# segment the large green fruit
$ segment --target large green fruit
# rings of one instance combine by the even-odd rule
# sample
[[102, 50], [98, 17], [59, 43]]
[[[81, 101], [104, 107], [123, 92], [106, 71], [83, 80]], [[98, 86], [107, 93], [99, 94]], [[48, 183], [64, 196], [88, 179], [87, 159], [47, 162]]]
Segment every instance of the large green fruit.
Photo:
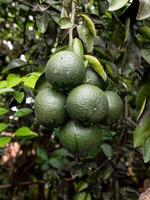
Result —
[[70, 121], [64, 125], [60, 130], [59, 135], [60, 142], [67, 150], [80, 156], [85, 156], [89, 157], [92, 156], [96, 156], [100, 148], [101, 140], [102, 142], [102, 129], [98, 126], [93, 126], [85, 127], [78, 123], [79, 122], [72, 121]]
[[75, 119], [83, 122], [90, 123], [97, 123], [101, 121], [107, 114], [108, 112], [108, 103], [107, 98], [104, 92], [99, 88], [93, 85], [87, 84], [83, 84], [73, 89], [69, 94], [67, 98], [66, 105], [66, 106], [68, 113], [72, 119]]
[[42, 89], [37, 95], [35, 99], [34, 105], [35, 113], [36, 117], [42, 125], [47, 126], [52, 128], [57, 127], [61, 125], [65, 122], [66, 118], [66, 112], [65, 107], [66, 97], [49, 87]]
[[106, 91], [105, 93], [107, 97], [108, 101], [109, 108], [108, 117], [110, 122], [116, 121], [121, 116], [123, 108], [123, 104], [122, 100], [118, 94], [112, 91]]
[[94, 85], [102, 89], [102, 90], [106, 89], [107, 85], [108, 84], [103, 81], [103, 80], [92, 68], [88, 67], [86, 69], [84, 83], [88, 83], [89, 84]]
[[63, 91], [64, 90], [68, 90], [76, 86], [81, 84], [83, 82], [85, 75], [85, 71], [84, 60], [79, 56], [75, 53], [71, 51], [61, 51], [52, 56], [49, 60], [46, 66], [45, 71], [46, 78], [47, 80], [53, 87]]

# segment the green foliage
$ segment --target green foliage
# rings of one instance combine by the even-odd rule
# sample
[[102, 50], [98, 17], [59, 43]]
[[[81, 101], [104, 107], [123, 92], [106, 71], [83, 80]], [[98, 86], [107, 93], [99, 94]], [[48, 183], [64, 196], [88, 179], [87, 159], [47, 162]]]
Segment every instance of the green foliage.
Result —
[[[76, 4], [75, 20], [71, 20], [72, 4], [71, 0], [58, 1], [42, 0], [21, 0], [17, 1], [7, 0], [0, 0], [0, 7], [0, 83], [0, 180], [3, 189], [0, 192], [0, 199], [10, 199], [10, 198], [22, 200], [27, 199], [55, 199], [94, 200], [98, 199], [107, 200], [111, 199], [138, 200], [139, 192], [144, 186], [145, 181], [149, 179], [150, 143], [150, 120], [149, 116], [150, 110], [149, 102], [150, 96], [149, 91], [150, 81], [149, 83], [150, 45], [150, 23], [148, 17], [150, 17], [150, 3], [146, 0], [139, 1], [139, 7], [136, 14], [136, 1], [118, 0], [112, 0], [108, 1], [104, 0], [86, 0], [72, 1]], [[35, 118], [34, 112], [34, 98], [38, 91], [48, 86], [43, 72], [46, 64], [51, 55], [61, 50], [72, 50], [85, 59], [85, 66], [89, 65], [94, 69], [96, 73], [106, 81], [108, 90], [114, 91], [118, 93], [124, 101], [125, 107], [123, 117], [116, 122], [108, 125], [104, 119], [102, 126], [102, 138], [103, 142], [100, 146], [99, 155], [93, 160], [84, 161], [77, 158], [65, 149], [61, 147], [58, 141], [57, 133], [40, 125]], [[16, 158], [9, 154], [11, 148], [17, 148], [16, 143], [21, 146]], [[73, 43], [70, 48], [68, 45], [70, 29], [73, 29]], [[143, 160], [141, 156], [143, 153]]]
[[126, 5], [128, 2], [128, 0], [121, 0], [123, 1], [115, 0], [111, 0], [110, 3], [109, 7], [109, 11], [114, 11], [119, 9]]
[[87, 52], [92, 52], [94, 47], [94, 39], [89, 29], [85, 24], [80, 24], [82, 25], [78, 25], [77, 28], [78, 33], [79, 37], [83, 42], [86, 48]]
[[83, 14], [81, 14], [81, 15], [85, 21], [87, 25], [87, 26], [91, 32], [94, 37], [96, 37], [96, 31], [95, 26], [93, 22], [87, 15]]
[[81, 40], [77, 38], [74, 38], [73, 41], [72, 46], [72, 50], [77, 54], [79, 54], [77, 55], [83, 58], [84, 54], [84, 50]]
[[11, 60], [13, 61], [9, 63], [7, 67], [8, 70], [10, 70], [18, 68], [24, 67], [28, 64], [22, 60], [18, 59], [13, 59], [15, 60]]
[[9, 110], [5, 108], [1, 107], [0, 108], [0, 116], [1, 116], [9, 112]]
[[24, 99], [25, 93], [23, 92], [16, 91], [15, 93], [14, 91], [13, 97], [14, 95], [14, 99], [19, 103], [22, 103], [23, 99]]
[[58, 25], [59, 24], [61, 29], [68, 29], [72, 27], [73, 25], [70, 20], [69, 18], [64, 17], [62, 18], [58, 21]]
[[107, 78], [107, 75], [104, 70], [103, 67], [97, 58], [94, 57], [89, 55], [85, 55], [85, 58], [94, 70], [102, 77], [105, 82]]
[[101, 145], [101, 147], [105, 155], [108, 159], [111, 159], [113, 156], [113, 151], [112, 147], [108, 144], [105, 143]]
[[149, 149], [150, 143], [150, 138], [148, 137], [145, 141], [143, 147], [143, 157], [145, 162], [148, 162], [150, 159], [150, 147]]
[[14, 115], [14, 117], [19, 117], [17, 118], [21, 117], [24, 117], [32, 113], [32, 110], [29, 108], [22, 108], [18, 110]]
[[0, 137], [0, 148], [4, 148], [11, 140], [11, 137]]
[[0, 132], [1, 132], [8, 128], [9, 126], [9, 124], [5, 123], [0, 123]]
[[137, 18], [138, 20], [142, 20], [150, 17], [149, 8], [150, 10], [150, 4], [147, 0], [144, 0], [140, 1], [140, 3], [138, 11]]
[[150, 117], [146, 119], [141, 125], [137, 126], [135, 130], [133, 135], [134, 143], [134, 147], [138, 147], [143, 145], [145, 141], [150, 134]]
[[30, 128], [26, 127], [22, 127], [18, 129], [17, 129], [15, 133], [15, 136], [21, 138], [28, 138], [37, 137], [38, 135], [38, 134], [32, 131], [31, 130]]

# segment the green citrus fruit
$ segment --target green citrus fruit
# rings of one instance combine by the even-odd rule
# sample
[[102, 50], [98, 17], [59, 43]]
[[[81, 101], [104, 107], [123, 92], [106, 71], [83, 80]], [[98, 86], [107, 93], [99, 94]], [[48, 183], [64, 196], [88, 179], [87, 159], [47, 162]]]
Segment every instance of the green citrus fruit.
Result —
[[87, 84], [83, 84], [73, 89], [69, 94], [67, 98], [66, 105], [66, 106], [68, 113], [72, 119], [75, 119], [84, 122], [89, 123], [97, 123], [101, 121], [107, 114], [108, 110], [108, 103], [107, 98], [104, 92], [99, 88], [93, 85]]
[[103, 81], [103, 80], [91, 67], [87, 67], [86, 69], [84, 83], [88, 83], [89, 84], [94, 85], [102, 89], [102, 90], [106, 89], [107, 84]]
[[109, 121], [113, 121], [117, 120], [120, 116], [122, 112], [123, 108], [123, 104], [122, 100], [118, 94], [112, 91], [106, 91], [105, 93], [107, 97], [108, 101], [109, 108], [108, 117], [109, 117]]
[[85, 74], [85, 71], [84, 60], [75, 53], [71, 51], [62, 51], [53, 55], [49, 60], [46, 66], [45, 71], [46, 78], [49, 83], [54, 87], [60, 90], [68, 90], [76, 86], [81, 84], [83, 82]]
[[34, 105], [35, 113], [36, 118], [39, 120], [42, 125], [54, 128], [55, 127], [57, 127], [61, 125], [65, 122], [66, 116], [66, 112], [65, 107], [66, 97], [49, 87], [42, 89], [37, 95], [35, 99]]
[[94, 156], [98, 153], [101, 141], [102, 141], [102, 129], [98, 126], [93, 126], [85, 127], [80, 124], [78, 123], [80, 122], [70, 121], [64, 125], [60, 130], [59, 136], [60, 142], [68, 151], [78, 154], [80, 156]]

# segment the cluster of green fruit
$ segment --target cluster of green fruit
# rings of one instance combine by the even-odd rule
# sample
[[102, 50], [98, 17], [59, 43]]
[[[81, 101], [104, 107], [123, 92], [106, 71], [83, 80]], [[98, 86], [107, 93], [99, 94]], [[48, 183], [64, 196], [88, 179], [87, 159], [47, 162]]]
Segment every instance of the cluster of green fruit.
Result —
[[102, 129], [100, 123], [108, 120], [112, 122], [119, 118], [122, 112], [123, 106], [121, 98], [115, 93], [111, 91], [104, 91], [101, 89], [105, 89], [106, 84], [93, 69], [89, 67], [85, 68], [84, 59], [72, 51], [62, 51], [52, 55], [47, 64], [45, 69], [45, 73], [46, 79], [50, 85], [44, 89], [40, 90], [35, 99], [34, 107], [36, 117], [42, 125], [51, 128], [55, 128], [59, 127], [59, 132], [58, 136], [62, 145], [69, 151], [82, 157], [91, 157], [95, 156], [98, 152], [100, 145], [102, 141]]

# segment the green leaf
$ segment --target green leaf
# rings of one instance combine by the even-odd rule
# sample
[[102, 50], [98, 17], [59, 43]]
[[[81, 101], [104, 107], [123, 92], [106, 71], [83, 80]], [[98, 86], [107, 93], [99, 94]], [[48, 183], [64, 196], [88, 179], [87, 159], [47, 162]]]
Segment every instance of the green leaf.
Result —
[[139, 34], [140, 33], [144, 38], [150, 39], [150, 27], [146, 26], [143, 26], [141, 27], [137, 30]]
[[138, 126], [136, 128], [133, 134], [134, 147], [137, 147], [142, 146], [147, 138], [148, 137], [150, 136], [150, 117], [149, 117], [147, 118], [146, 118], [144, 122]]
[[11, 137], [0, 137], [0, 148], [4, 148], [11, 140]]
[[103, 128], [102, 131], [102, 138], [103, 142], [113, 141], [111, 140], [115, 139], [112, 137], [114, 136], [112, 131], [108, 130]]
[[103, 152], [108, 159], [111, 159], [113, 156], [114, 152], [111, 146], [110, 145], [105, 143], [106, 144], [102, 144], [101, 147], [103, 151]]
[[146, 97], [145, 100], [144, 100], [140, 110], [139, 109], [137, 120], [139, 119], [144, 111], [146, 105], [147, 99]]
[[85, 55], [85, 58], [94, 70], [101, 76], [104, 81], [106, 81], [107, 77], [107, 75], [104, 70], [103, 67], [97, 58], [93, 56], [89, 55]]
[[2, 4], [6, 4], [6, 5], [11, 3], [11, 0], [1, 0], [0, 3]]
[[75, 190], [78, 192], [80, 192], [84, 190], [88, 187], [88, 183], [86, 182], [81, 181], [75, 185]]
[[[113, 43], [118, 47], [119, 47], [123, 44], [125, 39], [125, 35], [124, 30], [119, 23], [115, 23], [117, 24], [114, 24], [112, 35], [112, 39], [111, 37]], [[113, 56], [115, 52], [112, 52], [110, 51]]]
[[15, 99], [18, 103], [21, 103], [23, 101], [25, 94], [26, 93], [22, 92], [17, 91], [13, 93], [13, 95]]
[[150, 1], [148, 0], [140, 0], [140, 3], [137, 15], [136, 19], [137, 17], [137, 20], [142, 20], [150, 17]]
[[125, 33], [124, 43], [127, 42], [130, 34], [130, 18], [127, 18], [126, 20]]
[[60, 170], [63, 169], [63, 165], [62, 160], [61, 160], [57, 158], [52, 158], [49, 160], [49, 164], [53, 167]]
[[146, 163], [150, 161], [150, 137], [148, 137], [144, 143], [143, 148], [143, 154], [144, 162]]
[[96, 31], [95, 26], [93, 22], [87, 15], [83, 14], [80, 15], [84, 18], [84, 19], [86, 22], [89, 29], [94, 37], [96, 37]]
[[26, 127], [22, 127], [18, 129], [17, 129], [15, 133], [16, 138], [17, 137], [24, 138], [29, 137], [30, 138], [39, 136], [38, 135], [38, 134], [32, 131], [30, 128]]
[[16, 86], [22, 82], [22, 78], [18, 75], [14, 74], [9, 74], [7, 77], [7, 87], [11, 88]]
[[142, 45], [147, 43], [148, 45], [149, 43], [149, 39], [148, 39], [142, 36], [145, 36], [143, 35], [142, 35], [138, 33], [135, 35], [135, 36], [137, 40], [138, 44], [138, 45], [142, 46]]
[[106, 62], [105, 65], [106, 71], [112, 78], [113, 76], [113, 71], [111, 66], [109, 62]]
[[4, 115], [4, 114], [8, 113], [9, 110], [5, 108], [1, 107], [0, 108], [0, 116]]
[[100, 177], [103, 181], [108, 181], [106, 180], [110, 179], [111, 176], [114, 171], [114, 168], [110, 165], [109, 165], [101, 171], [99, 175]]
[[77, 29], [79, 37], [83, 42], [86, 48], [87, 52], [92, 52], [94, 48], [94, 39], [89, 29], [83, 24], [79, 25], [78, 24]]
[[18, 110], [14, 115], [14, 117], [18, 117], [18, 118], [27, 116], [28, 115], [32, 113], [33, 112], [32, 109], [28, 108], [22, 108]]
[[59, 148], [61, 149], [58, 149], [53, 152], [53, 156], [56, 157], [60, 157], [58, 158], [65, 157], [69, 156], [70, 157], [75, 157], [65, 149], [63, 148]]
[[41, 148], [37, 148], [37, 156], [41, 158], [42, 160], [47, 161], [48, 159], [48, 155], [46, 151], [45, 150]]
[[141, 57], [139, 49], [135, 43], [133, 41], [131, 44], [130, 42], [130, 46], [129, 44], [127, 50], [128, 54], [127, 52], [127, 57], [126, 61], [130, 67], [131, 66], [132, 68], [136, 68], [136, 69], [141, 67]]
[[144, 60], [149, 64], [150, 64], [150, 49], [148, 48], [146, 49], [141, 49], [140, 52], [141, 55]]
[[7, 86], [7, 81], [5, 79], [4, 81], [0, 81], [0, 89], [8, 87]]
[[8, 128], [10, 125], [6, 123], [0, 123], [0, 132], [1, 132]]
[[48, 87], [49, 85], [45, 77], [45, 73], [42, 73], [37, 80], [34, 88], [35, 90], [39, 91], [44, 88]]
[[45, 12], [43, 15], [36, 16], [36, 24], [38, 28], [38, 31], [43, 34], [44, 33], [45, 33], [48, 27], [49, 20], [50, 18], [49, 14]]
[[36, 83], [38, 79], [41, 74], [42, 73], [35, 72], [30, 74], [29, 74], [25, 77], [23, 78], [24, 86], [28, 87], [29, 88], [34, 89]]
[[69, 18], [65, 17], [63, 17], [59, 19], [58, 23], [61, 29], [68, 29], [72, 27], [73, 25]]
[[52, 157], [48, 162], [51, 166], [59, 170], [68, 170], [66, 169], [72, 166], [72, 164], [73, 164], [75, 163], [71, 162], [65, 158], [61, 158], [61, 159], [56, 157]]
[[137, 111], [140, 111], [142, 107], [143, 103], [146, 97], [147, 98], [149, 95], [150, 97], [150, 84], [148, 83], [149, 84], [145, 84], [142, 86], [141, 87], [137, 95], [136, 101], [136, 105]]
[[4, 88], [0, 89], [0, 94], [5, 94], [6, 93], [13, 92], [15, 91], [11, 88]]
[[19, 59], [16, 59], [12, 61], [7, 67], [8, 70], [19, 68], [24, 67], [28, 64], [27, 63]]
[[84, 50], [81, 40], [77, 38], [74, 38], [73, 41], [72, 46], [72, 50], [79, 56], [83, 58], [84, 54]]
[[92, 200], [92, 198], [90, 194], [85, 192], [79, 192], [81, 193], [77, 193], [74, 197], [73, 200]]
[[111, 0], [110, 3], [108, 10], [110, 11], [114, 11], [119, 9], [125, 6], [128, 2], [128, 0]]
[[30, 9], [30, 7], [22, 3], [21, 3], [17, 5], [19, 6], [18, 7], [19, 9], [25, 11], [23, 12], [28, 12]]

